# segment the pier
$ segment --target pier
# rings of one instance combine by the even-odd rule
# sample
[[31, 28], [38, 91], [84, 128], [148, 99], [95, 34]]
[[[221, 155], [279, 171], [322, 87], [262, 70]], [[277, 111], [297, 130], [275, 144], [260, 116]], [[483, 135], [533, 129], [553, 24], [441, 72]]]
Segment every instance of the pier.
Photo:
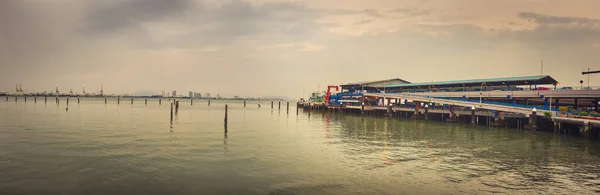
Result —
[[327, 111], [359, 114], [369, 116], [378, 116], [404, 118], [420, 120], [437, 120], [445, 122], [471, 123], [475, 125], [481, 125], [521, 129], [551, 131], [564, 133], [584, 135], [590, 139], [600, 140], [600, 121], [598, 113], [598, 104], [600, 97], [600, 90], [559, 90], [558, 83], [553, 77], [543, 76], [513, 77], [449, 81], [413, 83], [400, 79], [391, 79], [376, 81], [358, 82], [341, 85], [338, 94], [330, 94], [330, 89], [337, 87], [330, 85], [323, 101], [310, 101], [298, 102], [298, 106], [308, 110], [322, 110]]

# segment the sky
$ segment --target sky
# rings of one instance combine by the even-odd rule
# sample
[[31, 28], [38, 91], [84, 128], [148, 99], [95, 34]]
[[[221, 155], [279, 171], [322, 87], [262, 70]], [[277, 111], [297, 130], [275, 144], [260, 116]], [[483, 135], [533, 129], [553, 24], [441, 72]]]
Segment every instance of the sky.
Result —
[[[229, 96], [284, 96], [296, 99], [317, 89], [324, 90], [326, 86], [359, 81], [397, 78], [417, 82], [537, 75], [541, 74], [541, 60], [544, 64], [543, 74], [552, 76], [564, 86], [578, 86], [580, 80], [588, 80], [580, 73], [588, 68], [600, 70], [600, 0], [325, 0], [45, 0], [1, 0], [0, 5], [0, 92], [14, 93], [16, 84], [21, 84], [25, 92], [51, 91], [56, 87], [65, 92], [71, 89], [79, 93], [84, 86], [88, 92], [98, 92], [102, 85], [106, 93], [119, 94], [144, 92], [157, 94], [164, 90], [177, 90], [180, 95], [191, 91]], [[590, 85], [600, 86], [600, 75], [591, 75]]]

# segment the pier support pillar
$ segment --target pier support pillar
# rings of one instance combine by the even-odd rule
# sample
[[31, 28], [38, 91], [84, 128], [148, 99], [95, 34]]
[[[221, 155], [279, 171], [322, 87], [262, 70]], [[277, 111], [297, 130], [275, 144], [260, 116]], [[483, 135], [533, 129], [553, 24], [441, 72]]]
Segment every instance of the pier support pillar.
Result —
[[429, 107], [427, 103], [424, 108], [424, 119], [427, 120], [429, 119], [429, 115], [428, 111]]
[[531, 126], [531, 130], [536, 131], [537, 129], [537, 111], [535, 108], [532, 110], [531, 119], [530, 117]]
[[388, 117], [392, 117], [393, 113], [392, 115], [391, 99], [387, 99], [387, 111]]
[[471, 109], [471, 124], [474, 125], [476, 124], [476, 119], [475, 108], [474, 105]]
[[594, 110], [597, 112], [599, 112], [598, 103], [599, 105], [599, 99], [595, 99], [594, 102]]
[[574, 109], [577, 110], [578, 110], [578, 100], [576, 97], [574, 100]]
[[582, 126], [580, 132], [584, 134], [587, 139], [589, 139], [590, 129], [589, 122], [584, 122], [583, 128]]
[[361, 115], [364, 115], [364, 101], [361, 105]]

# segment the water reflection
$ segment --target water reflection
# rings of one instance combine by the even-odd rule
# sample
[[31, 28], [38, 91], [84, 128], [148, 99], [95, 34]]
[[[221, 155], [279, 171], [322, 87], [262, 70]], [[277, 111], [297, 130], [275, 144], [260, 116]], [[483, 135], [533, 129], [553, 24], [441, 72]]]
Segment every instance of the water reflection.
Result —
[[[531, 133], [524, 131], [480, 127], [476, 129], [466, 125], [391, 119], [394, 125], [390, 125], [390, 119], [363, 117], [349, 115], [342, 117], [334, 117], [335, 123], [340, 125], [338, 133], [331, 132], [329, 125], [325, 126], [331, 136], [341, 139], [344, 146], [340, 147], [349, 159], [360, 161], [367, 169], [384, 168], [375, 161], [371, 161], [375, 155], [387, 166], [391, 166], [395, 169], [404, 170], [403, 166], [413, 167], [420, 166], [422, 174], [441, 175], [447, 181], [461, 184], [472, 183], [480, 183], [491, 191], [507, 192], [514, 190], [521, 192], [533, 192], [541, 186], [552, 188], [565, 189], [564, 185], [572, 185], [569, 180], [577, 179], [590, 185], [580, 186], [582, 191], [589, 190], [595, 191], [600, 190], [600, 171], [598, 153], [599, 146], [597, 142], [592, 143], [595, 147], [593, 151], [589, 140], [561, 136], [544, 132]], [[415, 132], [411, 135], [405, 130], [408, 125]], [[586, 175], [584, 179], [577, 176], [569, 176], [565, 179], [565, 175]], [[329, 124], [331, 119], [327, 116], [324, 123]], [[563, 140], [569, 140], [568, 147], [564, 145]], [[372, 148], [379, 147], [379, 151]]]

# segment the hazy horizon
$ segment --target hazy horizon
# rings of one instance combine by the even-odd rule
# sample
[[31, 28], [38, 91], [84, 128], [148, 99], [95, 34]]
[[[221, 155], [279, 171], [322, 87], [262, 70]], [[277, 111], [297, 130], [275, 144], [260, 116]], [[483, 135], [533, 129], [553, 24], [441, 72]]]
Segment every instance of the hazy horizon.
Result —
[[[494, 1], [460, 0], [435, 1], [431, 0], [375, 0], [371, 1], [351, 0], [342, 2], [330, 0], [219, 0], [112, 0], [108, 1], [76, 0], [33, 1], [5, 0], [0, 2], [0, 67], [0, 92], [14, 93], [15, 84], [21, 84], [26, 92], [40, 92], [53, 90], [58, 85], [62, 93], [69, 90], [96, 92], [103, 86], [106, 94], [119, 94], [152, 91], [158, 93], [175, 90], [184, 95], [191, 91], [231, 97], [237, 95], [247, 97], [280, 96], [296, 98], [320, 88], [324, 90], [326, 86], [357, 81], [399, 78], [412, 82], [419, 82], [500, 77], [540, 75], [540, 60], [544, 60], [544, 74], [552, 76], [564, 86], [579, 86], [579, 80], [588, 81], [581, 73], [589, 68], [600, 70], [600, 1], [590, 0], [563, 1], [555, 0], [516, 0]], [[590, 75], [590, 86], [600, 86], [598, 75]]]

